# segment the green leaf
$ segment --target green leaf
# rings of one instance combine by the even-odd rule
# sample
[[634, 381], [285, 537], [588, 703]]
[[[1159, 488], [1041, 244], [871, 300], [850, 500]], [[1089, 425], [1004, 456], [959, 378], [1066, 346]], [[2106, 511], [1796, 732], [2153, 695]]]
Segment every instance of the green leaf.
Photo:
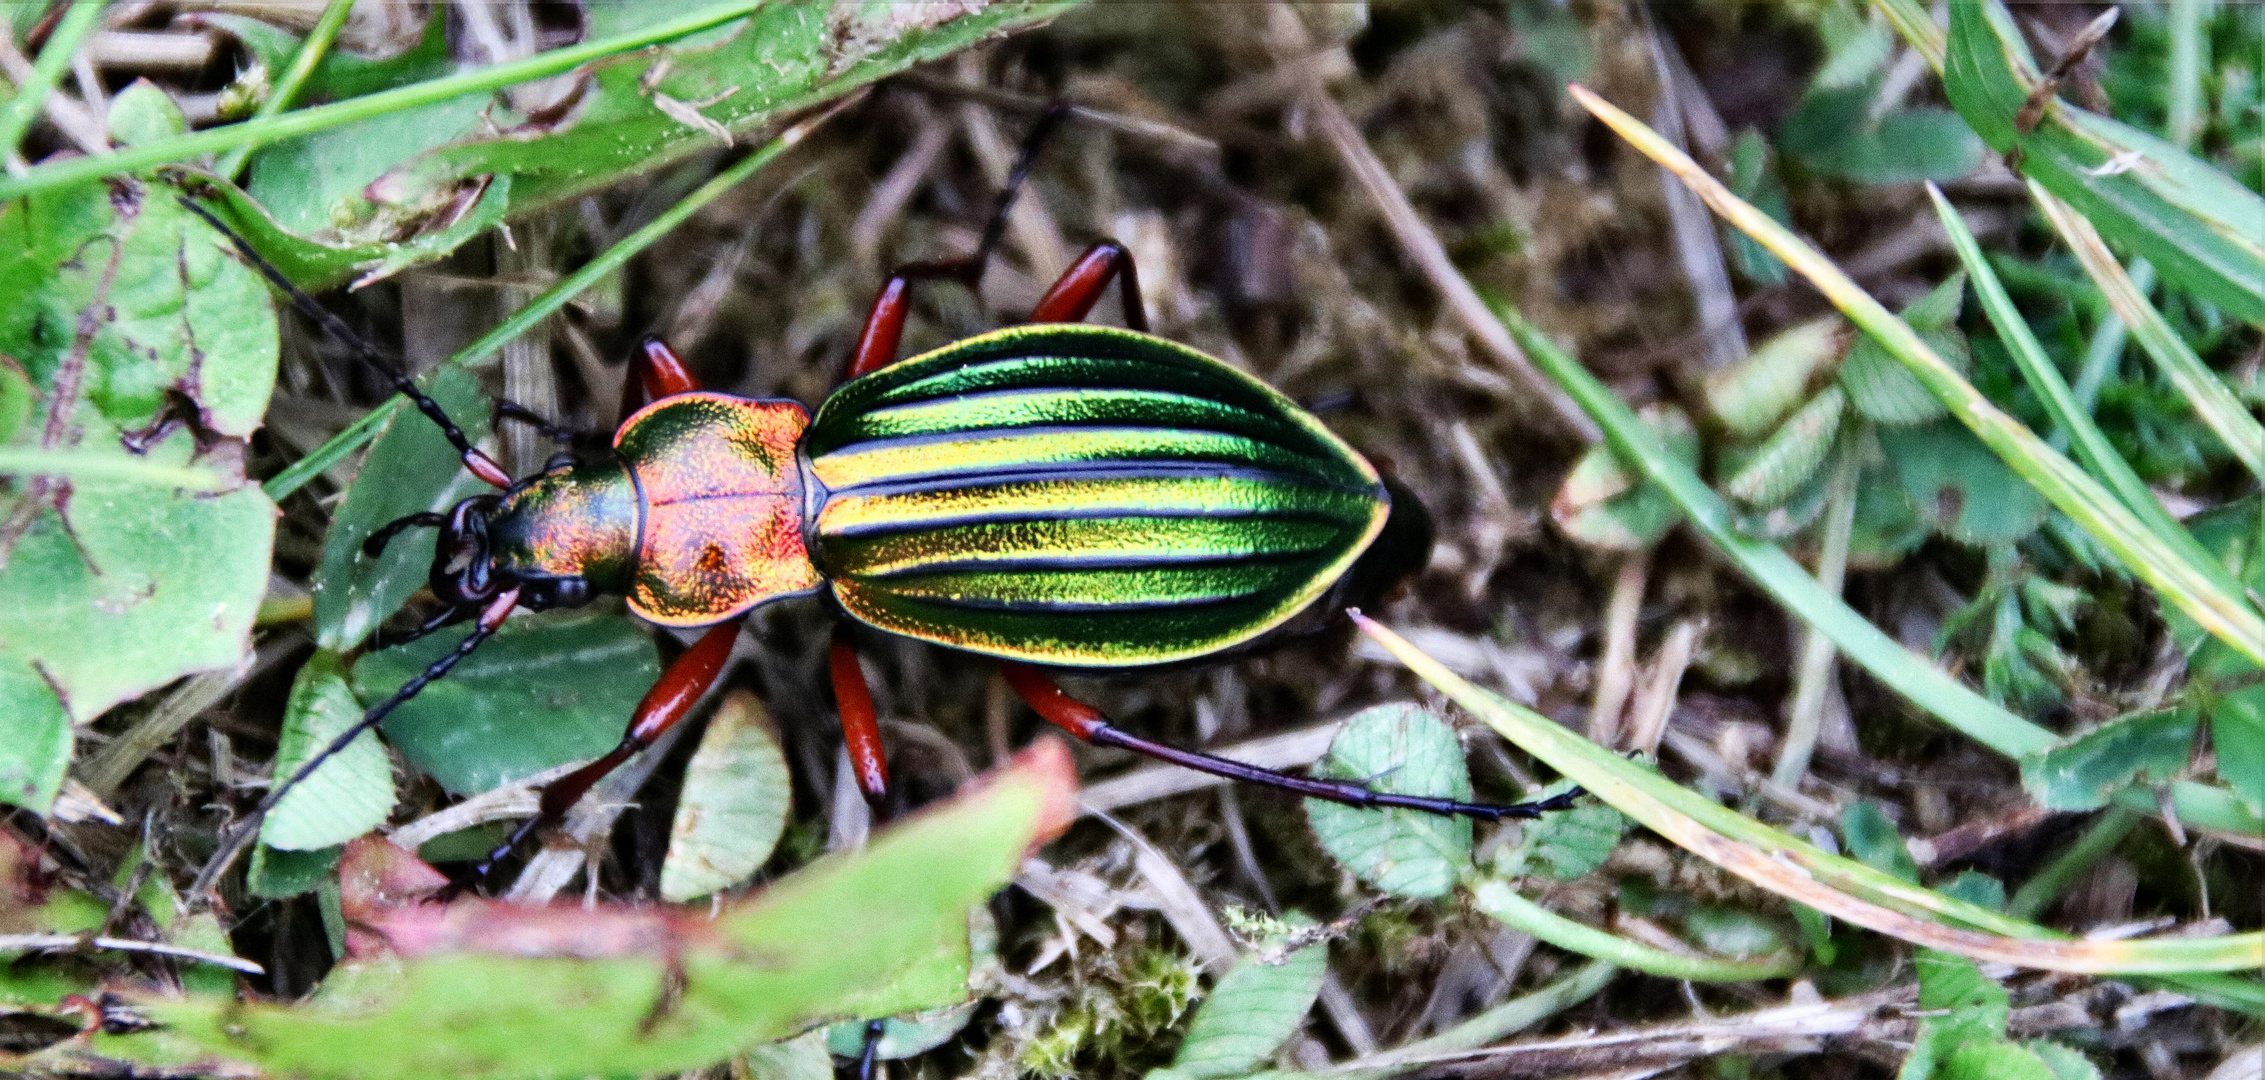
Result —
[[[1942, 403], [1920, 383], [1907, 367], [1893, 358], [1875, 339], [1868, 336], [1859, 338], [1850, 348], [1840, 370], [1840, 384], [1849, 394], [1853, 405], [1869, 419], [1887, 426], [1908, 426], [1932, 422], [1949, 415]], [[1953, 331], [1923, 331], [1920, 336], [1961, 374], [1972, 366], [1965, 338]]]
[[2024, 1046], [2006, 1041], [1969, 1041], [1959, 1044], [1941, 1063], [1934, 1074], [1940, 1080], [2057, 1080], [2054, 1071], [2042, 1058]]
[[2218, 777], [2254, 812], [2265, 813], [2265, 683], [2225, 694], [2211, 708], [2212, 735]]
[[[447, 43], [445, 7], [433, 7], [419, 43], [393, 57], [370, 58], [333, 46], [315, 67], [301, 90], [299, 101], [306, 103], [334, 100], [372, 93], [447, 74], [453, 69]], [[215, 12], [193, 16], [237, 39], [273, 77], [287, 70], [301, 45], [302, 36], [251, 16]]]
[[1801, 155], [1803, 163], [1821, 175], [1872, 184], [1887, 184], [1956, 179], [1974, 170], [1980, 164], [1985, 147], [1957, 114], [1943, 109], [1917, 107], [1893, 111], [1881, 118], [1875, 128], [1854, 128], [1827, 145]]
[[2041, 525], [2050, 507], [2045, 498], [1965, 427], [1946, 418], [1920, 427], [1881, 427], [1876, 434], [1913, 506], [1942, 533], [1961, 542], [1978, 546], [2012, 542], [2028, 535]]
[[[1791, 218], [1786, 191], [1771, 161], [1768, 139], [1757, 131], [1749, 128], [1740, 131], [1732, 149], [1730, 184], [1734, 193], [1783, 223]], [[1788, 270], [1784, 263], [1743, 233], [1726, 229], [1731, 253], [1741, 274], [1756, 285], [1770, 287], [1783, 284]]]
[[2199, 718], [2193, 709], [2183, 707], [2126, 714], [2022, 760], [2022, 785], [2041, 806], [2057, 810], [2091, 810], [2105, 805], [2117, 790], [2133, 783], [2157, 783], [2173, 779], [2187, 768]]
[[[12, 728], [0, 754], [0, 797], [44, 809], [57, 780], [58, 752], [70, 737], [60, 717], [83, 723], [113, 706], [188, 673], [233, 665], [246, 654], [251, 621], [266, 585], [275, 509], [256, 489], [241, 485], [241, 441], [257, 427], [274, 380], [277, 342], [273, 309], [258, 278], [222, 252], [220, 237], [173, 202], [175, 189], [153, 181], [122, 179], [0, 203], [0, 325], [0, 354], [12, 359], [6, 381], [12, 457], [115, 467], [76, 469], [67, 487], [45, 480], [19, 481], [0, 494], [0, 517], [22, 526], [0, 545], [0, 706]], [[190, 472], [217, 480], [218, 493], [176, 487]], [[32, 409], [23, 410], [25, 381], [37, 396]]]
[[107, 126], [112, 140], [124, 145], [136, 145], [183, 133], [189, 128], [182, 109], [167, 92], [145, 78], [139, 78], [112, 99], [107, 118]]
[[471, 95], [381, 115], [357, 123], [285, 141], [257, 152], [250, 158], [243, 188], [285, 231], [331, 246], [358, 246], [382, 241], [403, 223], [391, 217], [379, 217], [364, 193], [367, 187], [399, 162], [478, 130], [493, 101], [489, 94]]
[[[344, 502], [336, 509], [325, 537], [323, 559], [313, 579], [315, 633], [322, 647], [343, 653], [358, 646], [427, 582], [438, 536], [434, 529], [412, 529], [397, 535], [377, 560], [363, 556], [362, 543], [381, 526], [412, 513], [445, 510], [487, 486], [463, 468], [458, 454], [436, 425], [414, 409], [397, 409], [374, 441]], [[462, 368], [442, 367], [425, 381], [425, 388], [469, 438], [477, 442], [487, 434], [490, 408], [476, 376]]]
[[751, 1049], [744, 1054], [748, 1076], [754, 1080], [835, 1080], [833, 1062], [823, 1032], [811, 1032], [795, 1038]]
[[[886, 1018], [883, 1023], [883, 1034], [876, 1049], [877, 1060], [900, 1060], [927, 1052], [955, 1037], [971, 1020], [981, 1000], [969, 1001], [907, 1016]], [[855, 1021], [831, 1026], [824, 1033], [824, 1047], [832, 1055], [855, 1059], [861, 1055], [866, 1022]]]
[[0, 653], [0, 802], [10, 802], [44, 815], [59, 790], [71, 759], [74, 738], [71, 720], [51, 685], [34, 666], [6, 653]]
[[[283, 796], [261, 824], [260, 843], [279, 850], [308, 851], [332, 847], [372, 830], [386, 820], [395, 802], [391, 763], [374, 731], [366, 731]], [[291, 688], [272, 772], [272, 782], [281, 784], [314, 755], [363, 718], [363, 708], [347, 684], [341, 659], [336, 653], [319, 649], [300, 669]]]
[[1770, 920], [1756, 913], [1733, 908], [1709, 905], [1695, 909], [1684, 917], [1684, 926], [1691, 936], [1712, 953], [1735, 958], [1761, 957], [1777, 953], [1786, 946], [1778, 926]]
[[750, 877], [768, 858], [781, 835], [791, 807], [792, 784], [783, 755], [771, 731], [771, 724], [759, 701], [750, 694], [734, 691], [718, 705], [686, 770], [660, 879], [661, 897], [671, 902], [682, 902], [728, 888]]
[[[1580, 878], [1603, 866], [1630, 826], [1626, 817], [1607, 803], [1583, 799], [1571, 808], [1519, 824], [1519, 841], [1499, 848], [1492, 863], [1496, 873], [1509, 878], [1540, 876], [1561, 880]], [[1537, 792], [1535, 797], [1545, 799], [1572, 788], [1571, 782], [1560, 781]]]
[[[422, 107], [394, 109], [264, 146], [249, 159], [248, 200], [238, 200], [238, 222], [260, 216], [245, 203], [266, 204], [277, 222], [246, 230], [256, 246], [304, 286], [328, 285], [349, 275], [380, 276], [444, 254], [507, 216], [517, 218], [621, 180], [669, 166], [722, 144], [709, 128], [684, 124], [656, 101], [693, 108], [739, 137], [758, 132], [785, 116], [1008, 30], [1049, 18], [1073, 5], [1062, 0], [1009, 0], [961, 5], [836, 4], [818, 0], [761, 4], [749, 18], [587, 66], [573, 108], [562, 118], [522, 115], [492, 93], [476, 92]], [[591, 40], [652, 24], [668, 5], [600, 5], [592, 9]], [[452, 210], [475, 195], [478, 206], [460, 221]]]
[[1920, 987], [1919, 1008], [1924, 1011], [1953, 1013], [1955, 1021], [1975, 1032], [1996, 1036], [2003, 1033], [2010, 1013], [2009, 997], [2003, 987], [1982, 973], [1975, 961], [1935, 950], [1921, 949], [1915, 958]]
[[1912, 883], [1919, 882], [1919, 871], [1898, 831], [1877, 803], [1869, 800], [1860, 800], [1847, 805], [1843, 812], [1842, 831], [1848, 853], [1859, 861], [1875, 869]]
[[1317, 996], [1327, 972], [1327, 945], [1315, 944], [1294, 951], [1277, 964], [1268, 964], [1256, 955], [1245, 955], [1223, 976], [1196, 1013], [1171, 1068], [1179, 1076], [1199, 1079], [1240, 1076], [1256, 1070], [1296, 1033]]
[[[964, 1001], [969, 957], [969, 911], [1006, 884], [1045, 825], [1068, 820], [1074, 779], [1065, 754], [1033, 757], [976, 791], [884, 831], [864, 851], [827, 857], [712, 918], [603, 908], [589, 914], [592, 937], [581, 939], [518, 933], [528, 915], [502, 906], [451, 910], [467, 933], [460, 949], [344, 964], [306, 1002], [240, 1002], [226, 996], [143, 1000], [163, 1035], [105, 1039], [105, 1056], [153, 1057], [176, 1039], [271, 1074], [362, 1080], [417, 1080], [437, 1076], [564, 1076], [654, 1074], [696, 1069], [834, 1017], [885, 1015]], [[393, 917], [430, 926], [419, 908]]]
[[255, 848], [248, 873], [247, 889], [253, 896], [270, 899], [283, 899], [313, 891], [335, 871], [343, 854], [343, 846], [311, 851], [283, 851], [262, 845]]
[[2055, 1080], [2101, 1080], [2101, 1073], [2098, 1067], [2079, 1051], [2055, 1042], [2040, 1040], [2022, 1044], [2045, 1062]]
[[[591, 759], [616, 745], [639, 700], [658, 678], [660, 667], [650, 634], [620, 615], [562, 611], [512, 619], [486, 644], [389, 716], [381, 726], [386, 739], [413, 766], [430, 775], [452, 794], [471, 795], [564, 763]], [[354, 689], [363, 700], [376, 702], [456, 645], [464, 635], [442, 632], [410, 644], [363, 656], [353, 668]]]
[[2007, 905], [2007, 894], [2002, 881], [1978, 870], [1966, 869], [1938, 888], [1942, 893], [1991, 910], [2004, 911]]
[[1708, 374], [1702, 391], [1709, 413], [1734, 435], [1748, 440], [1767, 434], [1810, 395], [1817, 378], [1839, 360], [1849, 341], [1844, 322], [1836, 316], [1827, 316], [1791, 327], [1769, 338], [1737, 363]]
[[[1906, 323], [1923, 335], [1933, 332], [1953, 330], [1962, 310], [1967, 278], [1964, 269], [1953, 273], [1926, 294], [1903, 308], [1899, 313]], [[1937, 343], [1938, 352], [1943, 347]]]
[[1842, 88], [1862, 85], [1888, 61], [1895, 46], [1894, 34], [1883, 23], [1862, 18], [1843, 6], [1826, 7], [1818, 20], [1818, 29], [1827, 42], [1827, 59], [1812, 78], [1812, 85], [1825, 88]]
[[1771, 434], [1723, 484], [1725, 492], [1751, 507], [1766, 508], [1782, 505], [1814, 477], [1829, 454], [1840, 427], [1847, 399], [1838, 386], [1828, 386]]
[[[1359, 809], [1308, 798], [1305, 803], [1308, 819], [1324, 849], [1361, 879], [1387, 893], [1418, 898], [1445, 896], [1470, 862], [1472, 831], [1470, 820], [1398, 809]], [[1365, 709], [1351, 717], [1337, 735], [1317, 774], [1364, 782], [1376, 790], [1469, 801], [1473, 796], [1462, 748], [1452, 728], [1413, 703], [1391, 703]]]
[[[1597, 445], [1585, 452], [1560, 486], [1551, 504], [1552, 517], [1564, 532], [1575, 540], [1613, 550], [1643, 550], [1656, 543], [1681, 519], [1672, 499], [1652, 484], [1641, 484], [1607, 445]], [[1690, 465], [1698, 460], [1698, 440], [1695, 428], [1680, 410], [1668, 405], [1647, 406], [1637, 415], [1676, 459]]]

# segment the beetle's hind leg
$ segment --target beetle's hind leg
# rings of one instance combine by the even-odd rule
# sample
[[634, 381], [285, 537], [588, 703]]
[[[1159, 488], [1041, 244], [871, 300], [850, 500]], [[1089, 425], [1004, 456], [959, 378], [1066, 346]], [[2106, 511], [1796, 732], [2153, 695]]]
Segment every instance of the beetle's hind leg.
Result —
[[888, 275], [877, 295], [858, 340], [846, 377], [853, 379], [895, 362], [907, 318], [912, 284], [922, 281], [950, 281], [976, 288], [989, 259], [1003, 235], [1009, 213], [1046, 139], [1069, 110], [1065, 103], [1057, 103], [1045, 111], [1024, 138], [1007, 181], [997, 197], [975, 252], [962, 258], [909, 264], [897, 268]]
[[1466, 816], [1488, 820], [1539, 817], [1546, 813], [1569, 808], [1580, 792], [1578, 788], [1545, 800], [1513, 804], [1482, 804], [1442, 798], [1375, 791], [1357, 782], [1289, 774], [1212, 755], [1174, 747], [1126, 732], [1108, 722], [1098, 710], [1067, 695], [1045, 675], [1024, 663], [1004, 662], [1000, 667], [1016, 694], [1044, 719], [1088, 743], [1125, 749], [1168, 763], [1225, 778], [1261, 784], [1304, 796], [1361, 808], [1397, 808], [1451, 816]]

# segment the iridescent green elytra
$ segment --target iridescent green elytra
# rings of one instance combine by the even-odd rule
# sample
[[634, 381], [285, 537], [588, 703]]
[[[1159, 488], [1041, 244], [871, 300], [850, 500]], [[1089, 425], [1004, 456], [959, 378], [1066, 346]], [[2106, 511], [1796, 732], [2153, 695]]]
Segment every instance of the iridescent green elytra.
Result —
[[811, 556], [847, 613], [879, 629], [980, 653], [1051, 664], [1131, 666], [1193, 658], [1246, 642], [1289, 619], [1332, 585], [1383, 527], [1391, 504], [1373, 468], [1303, 409], [1254, 379], [1183, 345], [1133, 331], [1082, 324], [1044, 324], [1001, 329], [906, 360], [848, 383], [821, 405], [800, 445], [821, 497], [806, 530]]

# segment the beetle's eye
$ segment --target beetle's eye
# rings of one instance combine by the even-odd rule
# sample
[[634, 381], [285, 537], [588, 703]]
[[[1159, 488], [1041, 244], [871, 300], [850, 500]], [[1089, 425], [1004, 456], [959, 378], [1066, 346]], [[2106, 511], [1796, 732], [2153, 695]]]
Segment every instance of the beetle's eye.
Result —
[[562, 451], [554, 454], [547, 459], [544, 466], [544, 471], [549, 472], [572, 468], [579, 463], [577, 458], [571, 453]]

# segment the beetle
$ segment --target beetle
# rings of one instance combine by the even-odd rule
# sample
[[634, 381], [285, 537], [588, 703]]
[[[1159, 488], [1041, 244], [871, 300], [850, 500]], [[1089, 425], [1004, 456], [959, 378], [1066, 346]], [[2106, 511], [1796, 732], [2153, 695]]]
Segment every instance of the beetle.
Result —
[[[590, 461], [561, 453], [536, 474], [515, 479], [467, 439], [436, 402], [202, 206], [184, 199], [283, 294], [380, 372], [446, 435], [469, 471], [498, 490], [386, 524], [364, 543], [371, 558], [406, 528], [439, 530], [428, 584], [445, 609], [411, 636], [470, 620], [473, 631], [270, 790], [243, 827], [249, 829], [294, 786], [481, 645], [515, 608], [560, 609], [619, 594], [633, 613], [659, 626], [706, 629], [641, 699], [617, 747], [543, 789], [539, 811], [473, 869], [474, 884], [525, 838], [557, 822], [597, 781], [681, 720], [721, 673], [746, 613], [772, 600], [823, 593], [842, 616], [827, 659], [854, 779], [877, 812], [888, 794], [888, 764], [850, 630], [853, 625], [997, 659], [1011, 689], [1042, 718], [1083, 741], [1336, 803], [1489, 819], [1532, 817], [1569, 805], [1571, 794], [1506, 806], [1379, 791], [1357, 782], [1289, 774], [1159, 742], [1125, 730], [1062, 691], [1042, 669], [1132, 669], [1218, 658], [1419, 570], [1431, 530], [1421, 506], [1306, 410], [1258, 380], [1192, 348], [1149, 333], [1132, 255], [1115, 239], [1095, 242], [1048, 288], [1026, 322], [897, 359], [916, 283], [978, 281], [1058, 106], [1033, 126], [973, 255], [900, 267], [886, 277], [859, 335], [845, 381], [812, 412], [796, 401], [746, 398], [703, 389], [667, 344], [648, 336], [634, 355], [608, 452]], [[1082, 321], [1115, 285], [1126, 328]], [[563, 435], [529, 410], [503, 402], [497, 414]]]

